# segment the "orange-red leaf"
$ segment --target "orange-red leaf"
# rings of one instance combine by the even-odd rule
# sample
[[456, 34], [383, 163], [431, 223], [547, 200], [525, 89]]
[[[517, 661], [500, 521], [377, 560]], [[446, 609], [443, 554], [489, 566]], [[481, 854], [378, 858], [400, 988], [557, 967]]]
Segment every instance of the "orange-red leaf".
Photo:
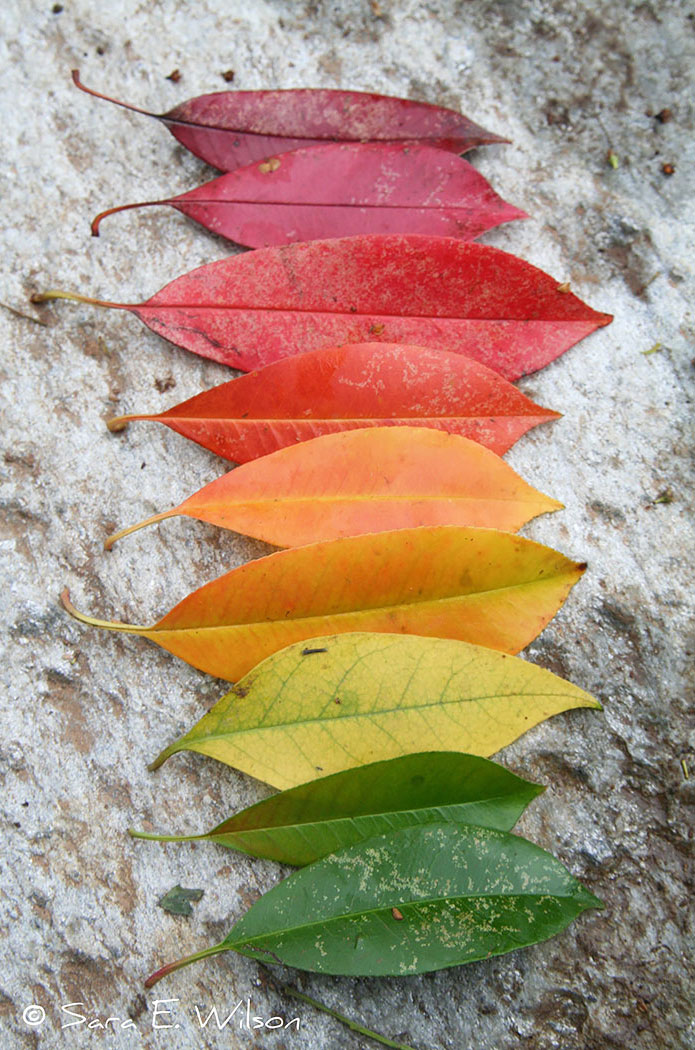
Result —
[[558, 417], [557, 412], [537, 406], [500, 375], [465, 356], [418, 346], [381, 343], [368, 343], [322, 350], [283, 359], [260, 370], [210, 389], [160, 414], [119, 416], [108, 423], [111, 430], [120, 430], [129, 420], [156, 420], [227, 459], [242, 463], [304, 440], [344, 430], [387, 425], [407, 425], [440, 429], [471, 438], [501, 455], [531, 427]]
[[284, 646], [323, 634], [368, 631], [454, 638], [514, 653], [525, 647], [551, 619], [585, 568], [554, 550], [515, 535], [494, 530], [440, 526], [364, 535], [292, 548], [243, 565], [194, 591], [152, 627], [103, 622], [76, 612], [64, 594], [65, 607], [85, 623], [145, 636], [198, 668], [220, 677], [236, 680], [263, 659]]
[[563, 506], [529, 486], [498, 455], [465, 438], [424, 428], [394, 427], [350, 431], [321, 437], [279, 451], [238, 468], [201, 489], [177, 507], [115, 534], [105, 543], [108, 549], [120, 537], [164, 518], [183, 514], [284, 547], [296, 546], [363, 533], [432, 525], [475, 526], [515, 531], [533, 517]]

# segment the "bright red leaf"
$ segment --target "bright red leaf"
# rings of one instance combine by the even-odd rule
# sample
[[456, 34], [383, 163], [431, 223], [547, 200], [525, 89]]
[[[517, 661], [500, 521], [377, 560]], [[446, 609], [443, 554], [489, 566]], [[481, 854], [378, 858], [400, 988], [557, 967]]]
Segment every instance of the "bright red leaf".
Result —
[[512, 380], [543, 367], [591, 331], [610, 322], [611, 316], [594, 311], [549, 275], [520, 259], [493, 247], [441, 237], [417, 235], [370, 235], [301, 243], [231, 256], [196, 269], [173, 281], [143, 304], [116, 304], [53, 291], [34, 297], [34, 301], [65, 297], [132, 311], [153, 330], [177, 345], [246, 372], [287, 356], [332, 345], [370, 341], [418, 343], [469, 355]]

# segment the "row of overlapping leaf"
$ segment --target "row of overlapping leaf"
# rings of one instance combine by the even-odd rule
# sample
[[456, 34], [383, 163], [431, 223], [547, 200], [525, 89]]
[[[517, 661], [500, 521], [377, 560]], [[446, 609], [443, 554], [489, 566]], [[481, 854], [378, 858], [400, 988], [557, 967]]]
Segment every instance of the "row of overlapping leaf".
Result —
[[[513, 533], [528, 521], [561, 505], [528, 485], [499, 458], [526, 430], [557, 415], [526, 399], [509, 381], [541, 367], [610, 318], [588, 308], [563, 285], [519, 258], [465, 240], [523, 213], [504, 203], [458, 152], [500, 139], [448, 109], [356, 92], [306, 91], [222, 93], [193, 100], [160, 117], [180, 141], [227, 174], [194, 191], [166, 201], [214, 231], [258, 250], [202, 267], [174, 281], [145, 303], [126, 307], [167, 340], [250, 373], [155, 416], [123, 416], [109, 424], [115, 431], [133, 419], [155, 419], [241, 466], [149, 522], [181, 513], [288, 548], [241, 566], [190, 594], [151, 628], [105, 623], [66, 608], [86, 622], [142, 634], [199, 668], [237, 684], [185, 737], [166, 748], [153, 767], [181, 749], [198, 750], [284, 790], [201, 836], [247, 852], [306, 867], [257, 902], [222, 944], [201, 954], [229, 949], [330, 974], [411, 974], [484, 957], [548, 937], [596, 901], [552, 856], [508, 831], [539, 788], [484, 759], [543, 719], [568, 708], [599, 706], [590, 695], [515, 656], [552, 618], [585, 567]], [[98, 301], [52, 291], [38, 297]]]

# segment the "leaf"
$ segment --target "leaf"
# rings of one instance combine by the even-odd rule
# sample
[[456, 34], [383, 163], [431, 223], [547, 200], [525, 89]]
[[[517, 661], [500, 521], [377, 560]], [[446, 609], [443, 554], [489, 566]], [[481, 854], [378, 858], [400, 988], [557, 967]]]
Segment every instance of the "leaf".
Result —
[[273, 655], [250, 672], [186, 734], [163, 751], [150, 767], [155, 769], [177, 751], [190, 750], [205, 754], [280, 788], [288, 788], [312, 778], [318, 773], [331, 774], [367, 763], [444, 747], [481, 756], [490, 756], [548, 717], [577, 707], [601, 707], [592, 696], [546, 670], [486, 648], [455, 641], [404, 635], [355, 633], [313, 639], [310, 645], [299, 642]]
[[485, 130], [455, 111], [427, 103], [375, 94], [343, 90], [305, 89], [218, 92], [192, 99], [163, 114], [155, 114], [116, 100], [86, 87], [79, 81], [79, 70], [72, 73], [74, 84], [86, 93], [163, 122], [179, 142], [210, 165], [224, 171], [230, 171], [278, 153], [337, 140], [359, 142], [374, 140], [407, 144], [425, 142], [440, 149], [461, 153], [478, 145], [509, 141]]
[[551, 549], [511, 534], [493, 530], [439, 526], [357, 536], [290, 549], [245, 564], [193, 591], [152, 627], [100, 621], [76, 611], [64, 591], [63, 604], [73, 616], [93, 626], [140, 634], [209, 674], [235, 681], [268, 655], [289, 644], [322, 634], [369, 631], [456, 638], [514, 653], [532, 641], [553, 616], [585, 568]]
[[325, 436], [284, 449], [240, 467], [210, 483], [176, 507], [109, 536], [104, 545], [109, 550], [116, 540], [149, 524], [181, 514], [284, 547], [298, 546], [357, 534], [431, 525], [453, 525], [485, 527], [514, 531], [539, 514], [560, 509], [563, 505], [529, 486], [496, 454], [465, 438], [428, 429], [409, 427], [393, 427], [349, 431]]
[[465, 353], [512, 380], [542, 367], [611, 318], [589, 308], [570, 292], [560, 292], [556, 280], [520, 259], [492, 247], [440, 237], [417, 235], [368, 235], [266, 248], [206, 264], [171, 282], [143, 304], [115, 304], [53, 291], [32, 298], [34, 302], [63, 296], [102, 306], [130, 310], [153, 330], [175, 344], [246, 372], [284, 357], [337, 344], [373, 341], [413, 343]]
[[471, 755], [436, 750], [382, 761], [311, 781], [261, 801], [221, 823], [204, 835], [162, 836], [130, 831], [134, 837], [162, 841], [208, 840], [252, 855], [301, 866], [372, 836], [418, 824], [437, 822], [470, 823], [509, 831], [530, 801], [545, 789], [522, 779], [499, 765]]
[[481, 174], [463, 159], [434, 147], [356, 143], [326, 145], [294, 151], [226, 174], [194, 190], [172, 198], [114, 207], [97, 215], [92, 224], [92, 234], [98, 236], [101, 219], [116, 212], [154, 205], [170, 205], [215, 233], [242, 245], [260, 247], [315, 239], [375, 233], [431, 233], [468, 240], [501, 223], [527, 217], [525, 213], [501, 200]]
[[[147, 987], [186, 964], [230, 949], [265, 962], [280, 963], [309, 971], [348, 976], [401, 976], [427, 972], [487, 958], [548, 939], [588, 908], [602, 908], [602, 903], [579, 883], [559, 861], [534, 844], [503, 831], [467, 825], [434, 824], [404, 829], [346, 848], [290, 875], [257, 901], [220, 944], [161, 968], [146, 981]], [[393, 916], [394, 907], [404, 916], [400, 921]]]
[[192, 915], [192, 903], [198, 903], [202, 898], [205, 892], [201, 889], [189, 889], [177, 884], [163, 896], [157, 902], [159, 906], [170, 914], [188, 916]]
[[159, 415], [127, 415], [110, 420], [109, 429], [119, 431], [131, 420], [156, 420], [231, 461], [245, 462], [300, 441], [343, 430], [373, 426], [402, 425], [429, 427], [468, 436], [501, 455], [530, 428], [559, 415], [535, 404], [495, 372], [462, 355], [416, 346], [382, 343], [368, 343], [316, 351], [279, 360], [263, 369], [208, 390]]

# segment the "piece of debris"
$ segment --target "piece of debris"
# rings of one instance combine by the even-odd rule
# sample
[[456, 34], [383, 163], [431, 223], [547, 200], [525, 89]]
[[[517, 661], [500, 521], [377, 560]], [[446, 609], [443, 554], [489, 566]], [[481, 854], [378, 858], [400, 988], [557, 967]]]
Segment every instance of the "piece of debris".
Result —
[[165, 78], [174, 83], [178, 83], [182, 77], [180, 70], [176, 68]]
[[662, 164], [662, 171], [664, 175], [668, 176], [672, 176], [676, 172], [675, 166], [671, 163], [666, 163]]
[[620, 161], [618, 156], [612, 149], [608, 151], [607, 160], [610, 166], [614, 169], [618, 169]]
[[235, 70], [230, 69], [221, 73], [222, 78], [225, 82], [230, 83], [234, 81], [235, 75]]
[[196, 903], [200, 901], [204, 894], [204, 890], [200, 889], [193, 889], [185, 888], [177, 884], [158, 900], [158, 905], [164, 910], [171, 914], [189, 916], [192, 914], [192, 903]]
[[648, 356], [655, 353], [660, 352], [663, 348], [663, 344], [660, 342], [655, 342], [653, 346], [648, 349], [641, 352], [643, 356]]
[[672, 120], [673, 116], [671, 109], [667, 108], [663, 108], [660, 112], [656, 114], [655, 119], [659, 121], [662, 125]]

